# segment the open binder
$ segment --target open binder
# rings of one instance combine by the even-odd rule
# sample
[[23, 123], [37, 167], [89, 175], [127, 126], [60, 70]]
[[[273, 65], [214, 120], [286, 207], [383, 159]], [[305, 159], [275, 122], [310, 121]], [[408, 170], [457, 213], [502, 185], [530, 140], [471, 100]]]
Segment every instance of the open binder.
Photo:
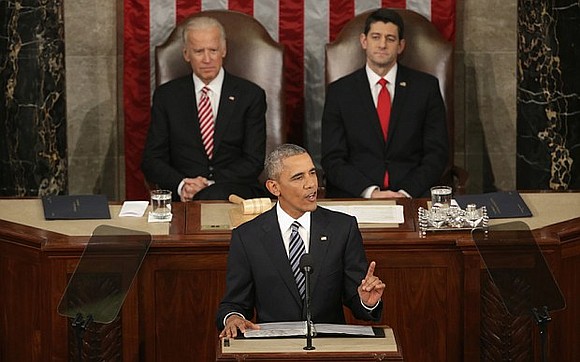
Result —
[[[375, 337], [384, 338], [385, 336], [383, 328], [369, 326], [355, 325], [332, 324], [324, 323], [312, 323], [312, 332], [314, 337], [338, 337], [342, 336], [366, 338], [371, 338]], [[260, 330], [248, 330], [239, 338], [284, 338], [295, 337], [304, 338], [307, 334], [307, 321], [294, 321], [292, 322], [276, 322], [259, 324]]]

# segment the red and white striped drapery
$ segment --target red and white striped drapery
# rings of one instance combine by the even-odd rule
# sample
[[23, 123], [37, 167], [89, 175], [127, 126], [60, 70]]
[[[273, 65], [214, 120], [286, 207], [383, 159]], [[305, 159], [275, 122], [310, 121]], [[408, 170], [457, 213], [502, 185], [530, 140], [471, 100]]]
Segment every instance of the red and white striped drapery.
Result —
[[[324, 45], [334, 39], [344, 24], [357, 14], [380, 7], [405, 8], [413, 10], [429, 18], [447, 39], [453, 40], [455, 33], [455, 0], [124, 0], [124, 73], [123, 77], [125, 158], [126, 164], [126, 199], [146, 199], [146, 191], [140, 166], [142, 152], [150, 118], [150, 100], [154, 85], [154, 49], [166, 39], [177, 23], [193, 13], [206, 10], [228, 9], [245, 13], [254, 17], [263, 24], [273, 38], [285, 46], [286, 114], [289, 141], [308, 145], [309, 140], [302, 137], [303, 132], [312, 134], [308, 128], [311, 120], [320, 120], [324, 99]], [[302, 84], [295, 79], [303, 79]]]

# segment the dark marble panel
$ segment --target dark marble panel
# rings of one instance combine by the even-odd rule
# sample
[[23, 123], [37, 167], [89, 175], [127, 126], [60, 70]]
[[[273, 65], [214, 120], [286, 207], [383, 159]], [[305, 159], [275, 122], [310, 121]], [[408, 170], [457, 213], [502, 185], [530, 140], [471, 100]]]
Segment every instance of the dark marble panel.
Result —
[[2, 90], [0, 94], [0, 196], [40, 196], [45, 194], [64, 193], [67, 189], [67, 158], [64, 50], [64, 26], [61, 0], [30, 0], [21, 2], [0, 1], [0, 86]]
[[518, 59], [517, 126], [518, 130], [517, 149], [517, 188], [522, 189], [550, 189], [557, 190], [580, 189], [580, 2], [572, 0], [518, 0]]

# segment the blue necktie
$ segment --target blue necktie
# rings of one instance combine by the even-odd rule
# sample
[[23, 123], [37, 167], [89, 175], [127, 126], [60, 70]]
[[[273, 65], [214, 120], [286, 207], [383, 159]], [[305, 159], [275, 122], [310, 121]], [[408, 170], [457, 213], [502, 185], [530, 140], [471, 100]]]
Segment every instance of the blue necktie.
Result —
[[300, 224], [295, 220], [291, 226], [291, 231], [289, 249], [289, 259], [292, 270], [301, 298], [304, 299], [305, 295], [305, 278], [304, 274], [300, 270], [299, 265], [301, 257], [305, 252], [305, 246], [303, 241], [298, 231]]

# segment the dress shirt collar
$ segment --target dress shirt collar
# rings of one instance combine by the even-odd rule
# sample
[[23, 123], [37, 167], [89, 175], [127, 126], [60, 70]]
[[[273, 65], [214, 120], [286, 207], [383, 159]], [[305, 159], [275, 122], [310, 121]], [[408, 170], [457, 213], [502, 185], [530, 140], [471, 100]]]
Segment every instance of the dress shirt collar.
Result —
[[[372, 70], [367, 64], [365, 68], [370, 85], [372, 86], [376, 85], [381, 78], [381, 77]], [[389, 71], [384, 78], [389, 82], [389, 84], [394, 86], [396, 81], [396, 77], [398, 68], [398, 63], [395, 63], [394, 65]]]
[[289, 230], [291, 226], [294, 221], [298, 221], [300, 223], [301, 227], [305, 229], [308, 233], [310, 232], [311, 216], [311, 212], [307, 212], [303, 214], [300, 218], [296, 219], [293, 218], [289, 215], [280, 207], [280, 203], [278, 201], [276, 204], [276, 209], [278, 220], [281, 232], [283, 235]]
[[[210, 89], [213, 94], [214, 94], [218, 100], [220, 95], [224, 79], [224, 71], [223, 67], [222, 67], [215, 78], [207, 85]], [[194, 72], [193, 74], [193, 78], [195, 89], [196, 96], [199, 101], [199, 96], [202, 90], [206, 85]]]
[[[377, 106], [378, 96], [382, 88], [382, 86], [377, 82], [382, 78], [372, 70], [367, 64], [365, 68], [367, 76], [369, 83], [371, 93], [373, 100], [375, 106]], [[396, 77], [398, 66], [397, 62], [384, 77], [388, 82], [386, 86], [390, 96], [392, 102], [395, 96], [395, 87]]]

